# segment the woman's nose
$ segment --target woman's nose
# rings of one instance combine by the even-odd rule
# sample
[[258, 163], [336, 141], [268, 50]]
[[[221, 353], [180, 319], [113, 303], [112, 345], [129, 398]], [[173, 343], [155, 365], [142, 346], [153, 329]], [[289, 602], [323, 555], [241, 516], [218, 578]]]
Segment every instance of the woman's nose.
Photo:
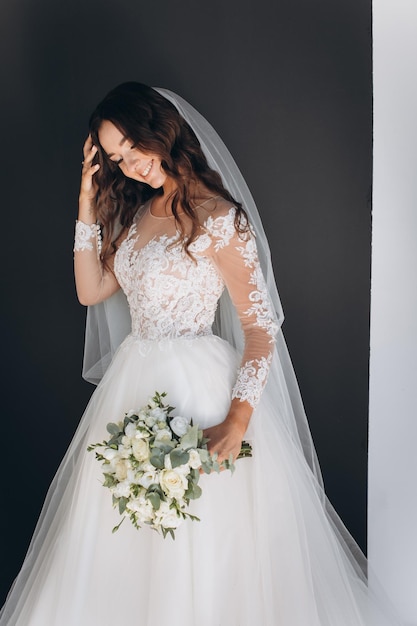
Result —
[[130, 174], [132, 174], [136, 172], [139, 163], [139, 159], [134, 155], [132, 154], [127, 154], [123, 159], [123, 163], [127, 172]]

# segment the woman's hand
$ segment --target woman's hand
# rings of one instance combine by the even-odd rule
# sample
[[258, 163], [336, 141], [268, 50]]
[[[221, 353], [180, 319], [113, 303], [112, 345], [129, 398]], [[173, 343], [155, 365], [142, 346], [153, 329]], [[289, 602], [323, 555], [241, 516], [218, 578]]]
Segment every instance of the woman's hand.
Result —
[[217, 453], [219, 463], [225, 460], [229, 460], [231, 454], [234, 462], [241, 450], [242, 441], [245, 434], [252, 411], [252, 407], [246, 402], [241, 402], [238, 400], [234, 400], [230, 411], [224, 422], [204, 430], [204, 436], [209, 439], [208, 445], [208, 449], [211, 454]]
[[97, 152], [97, 148], [92, 141], [91, 135], [89, 135], [86, 140], [83, 149], [83, 153], [84, 157], [82, 170], [80, 194], [79, 201], [80, 215], [79, 219], [88, 223], [95, 221], [95, 213], [93, 205], [97, 190], [97, 185], [94, 180], [94, 175], [100, 167], [99, 163], [93, 165], [93, 160]]

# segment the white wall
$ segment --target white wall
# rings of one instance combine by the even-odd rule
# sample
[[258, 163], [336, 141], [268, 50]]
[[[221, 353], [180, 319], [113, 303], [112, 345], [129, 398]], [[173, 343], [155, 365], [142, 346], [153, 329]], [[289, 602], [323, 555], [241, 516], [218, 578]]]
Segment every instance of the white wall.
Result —
[[417, 0], [373, 0], [374, 71], [374, 167], [371, 320], [369, 490], [369, 566], [377, 574], [406, 624], [417, 624], [417, 286]]

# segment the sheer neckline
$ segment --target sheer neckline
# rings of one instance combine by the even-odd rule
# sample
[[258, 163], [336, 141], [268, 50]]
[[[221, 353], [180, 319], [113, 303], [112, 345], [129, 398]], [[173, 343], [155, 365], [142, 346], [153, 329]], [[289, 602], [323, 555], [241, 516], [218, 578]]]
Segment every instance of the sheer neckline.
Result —
[[[153, 199], [152, 197], [149, 201], [148, 209], [147, 209], [149, 214], [153, 219], [160, 220], [171, 219], [175, 219], [175, 216], [173, 215], [157, 216], [152, 213], [152, 205]], [[204, 201], [196, 206], [195, 209], [201, 208], [202, 207], [210, 201], [214, 200], [221, 197], [220, 195], [216, 195], [208, 198]], [[185, 213], [186, 212], [181, 212], [177, 214], [180, 215], [184, 215]]]

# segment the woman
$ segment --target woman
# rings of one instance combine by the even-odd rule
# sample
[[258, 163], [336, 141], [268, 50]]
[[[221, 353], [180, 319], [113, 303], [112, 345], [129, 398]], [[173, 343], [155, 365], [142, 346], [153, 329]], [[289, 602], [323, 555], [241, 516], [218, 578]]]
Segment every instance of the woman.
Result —
[[[77, 294], [82, 304], [89, 305], [85, 367], [86, 377], [97, 381], [103, 375], [52, 485], [24, 565], [2, 613], [1, 624], [79, 626], [106, 624], [229, 626], [354, 626], [396, 624], [367, 593], [362, 555], [325, 498], [301, 400], [279, 327], [282, 317], [267, 246], [256, 207], [232, 158], [207, 122], [177, 96], [129, 82], [110, 91], [91, 116], [90, 135], [85, 143], [79, 210], [74, 249]], [[222, 459], [237, 458], [243, 436], [251, 442], [254, 456], [237, 461], [233, 479], [228, 472], [201, 476], [202, 496], [191, 509], [202, 521], [182, 523], [173, 542], [146, 528], [137, 530], [126, 524], [114, 535], [109, 531], [119, 520], [101, 483], [101, 468], [86, 450], [88, 444], [105, 438], [107, 422], [119, 420], [128, 410], [142, 406], [155, 391], [167, 392], [170, 404], [204, 428], [210, 450]], [[124, 306], [119, 287], [127, 296], [131, 317], [131, 330], [119, 347]]]

